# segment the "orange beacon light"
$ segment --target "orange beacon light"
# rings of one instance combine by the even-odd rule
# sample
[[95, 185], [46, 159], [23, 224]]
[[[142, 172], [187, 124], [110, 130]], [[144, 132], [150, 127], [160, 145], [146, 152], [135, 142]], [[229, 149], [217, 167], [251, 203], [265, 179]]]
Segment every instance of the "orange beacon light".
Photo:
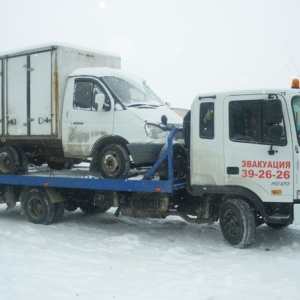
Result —
[[299, 79], [293, 79], [292, 81], [291, 88], [294, 88], [299, 89], [300, 87]]

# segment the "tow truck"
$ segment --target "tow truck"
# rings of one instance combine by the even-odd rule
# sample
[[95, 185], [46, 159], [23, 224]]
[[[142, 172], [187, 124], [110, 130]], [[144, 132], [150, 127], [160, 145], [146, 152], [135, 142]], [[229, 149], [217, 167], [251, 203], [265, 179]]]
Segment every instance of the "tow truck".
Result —
[[[1, 201], [11, 207], [20, 200], [22, 209], [30, 222], [40, 224], [49, 224], [59, 221], [63, 216], [64, 210], [74, 210], [78, 208], [87, 213], [105, 212], [111, 207], [116, 207], [115, 215], [151, 218], [165, 218], [171, 215], [181, 216], [184, 220], [198, 224], [219, 222], [225, 241], [234, 247], [244, 248], [255, 242], [255, 231], [258, 226], [265, 224], [276, 229], [287, 227], [295, 221], [295, 212], [300, 202], [300, 184], [299, 180], [300, 156], [300, 88], [290, 89], [276, 89], [237, 91], [197, 95], [189, 111], [185, 117], [182, 128], [174, 128], [169, 135], [167, 144], [152, 167], [145, 170], [131, 170], [137, 174], [124, 178], [114, 179], [103, 179], [97, 174], [75, 170], [42, 172], [36, 171], [21, 175], [16, 174], [0, 175]], [[182, 134], [184, 143], [180, 143], [173, 138], [178, 134]]]

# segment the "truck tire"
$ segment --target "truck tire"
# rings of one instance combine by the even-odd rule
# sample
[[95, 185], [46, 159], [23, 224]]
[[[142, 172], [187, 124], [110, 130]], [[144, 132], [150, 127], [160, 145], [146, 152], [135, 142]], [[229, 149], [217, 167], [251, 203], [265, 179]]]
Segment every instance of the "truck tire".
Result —
[[18, 174], [24, 174], [28, 173], [28, 158], [25, 152], [21, 147], [18, 146], [14, 148], [17, 150], [19, 157], [20, 162], [20, 166]]
[[96, 206], [92, 203], [88, 201], [86, 202], [84, 202], [80, 203], [79, 207], [83, 213], [84, 212], [86, 214], [95, 214], [102, 213], [109, 209], [110, 208], [105, 208], [101, 206]]
[[112, 144], [104, 147], [102, 151], [92, 159], [96, 159], [96, 165], [95, 163], [96, 170], [100, 172], [101, 176], [108, 179], [125, 178], [128, 174], [130, 167], [130, 159], [128, 153], [124, 147], [120, 145]]
[[73, 199], [69, 199], [65, 201], [64, 204], [65, 210], [72, 212], [77, 210], [78, 209], [78, 205], [77, 201], [71, 200]]
[[231, 245], [238, 248], [244, 248], [250, 245], [254, 240], [256, 226], [253, 212], [249, 204], [245, 200], [241, 199], [228, 199], [221, 208], [220, 215], [220, 225], [222, 233], [226, 241]]
[[[181, 178], [185, 176], [186, 174], [186, 167], [187, 157], [185, 148], [180, 144], [176, 143], [174, 144], [173, 145], [173, 154], [174, 178]], [[161, 164], [158, 172], [161, 180], [167, 180], [168, 178], [168, 164], [167, 157]], [[162, 149], [160, 155], [166, 150], [167, 146], [166, 144]]]
[[12, 147], [6, 146], [0, 148], [0, 174], [18, 174], [20, 170], [20, 159], [18, 151]]
[[56, 212], [57, 208], [50, 200], [46, 192], [39, 188], [30, 188], [26, 193], [24, 197], [23, 204], [24, 211], [26, 216], [29, 221], [35, 224], [42, 224], [47, 225], [52, 223], [55, 217]]

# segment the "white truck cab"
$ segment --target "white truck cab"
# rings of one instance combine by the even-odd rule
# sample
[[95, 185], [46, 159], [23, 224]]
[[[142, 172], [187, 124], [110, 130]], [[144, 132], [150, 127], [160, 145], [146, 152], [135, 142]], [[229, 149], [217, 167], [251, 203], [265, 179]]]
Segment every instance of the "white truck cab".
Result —
[[[185, 120], [186, 141], [188, 141], [189, 156], [188, 189], [192, 195], [203, 197], [207, 209], [211, 208], [212, 203], [217, 207], [221, 228], [225, 237], [232, 245], [241, 243], [243, 247], [254, 239], [254, 232], [249, 231], [243, 236], [240, 232], [245, 228], [254, 228], [258, 225], [264, 223], [272, 227], [279, 228], [286, 226], [294, 221], [294, 215], [295, 205], [300, 204], [300, 180], [299, 176], [300, 156], [300, 89], [278, 90], [269, 90], [259, 90], [243, 91], [198, 95], [193, 102], [190, 112]], [[244, 212], [240, 215], [240, 223], [231, 216], [237, 211]], [[251, 211], [247, 214], [254, 217], [245, 217], [245, 211]]]
[[170, 127], [182, 125], [182, 118], [169, 108], [147, 85], [143, 79], [119, 70], [108, 68], [85, 68], [74, 71], [69, 77], [63, 104], [62, 123], [62, 137], [64, 153], [68, 157], [83, 159], [87, 156], [93, 156], [93, 169], [100, 170], [105, 177], [111, 178], [125, 176], [131, 160], [136, 166], [153, 164], [157, 159], [162, 148], [166, 142]]

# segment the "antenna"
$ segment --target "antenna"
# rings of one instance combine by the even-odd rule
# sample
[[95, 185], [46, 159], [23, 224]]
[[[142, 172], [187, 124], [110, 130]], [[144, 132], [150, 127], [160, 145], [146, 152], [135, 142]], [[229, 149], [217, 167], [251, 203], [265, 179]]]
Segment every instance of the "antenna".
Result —
[[295, 77], [294, 76], [286, 64], [283, 65], [286, 67], [286, 68], [291, 77]]
[[289, 50], [287, 46], [285, 46], [288, 54], [295, 70], [297, 75], [299, 76], [297, 77], [300, 77], [299, 74], [299, 72], [293, 59], [291, 54], [290, 54]]

